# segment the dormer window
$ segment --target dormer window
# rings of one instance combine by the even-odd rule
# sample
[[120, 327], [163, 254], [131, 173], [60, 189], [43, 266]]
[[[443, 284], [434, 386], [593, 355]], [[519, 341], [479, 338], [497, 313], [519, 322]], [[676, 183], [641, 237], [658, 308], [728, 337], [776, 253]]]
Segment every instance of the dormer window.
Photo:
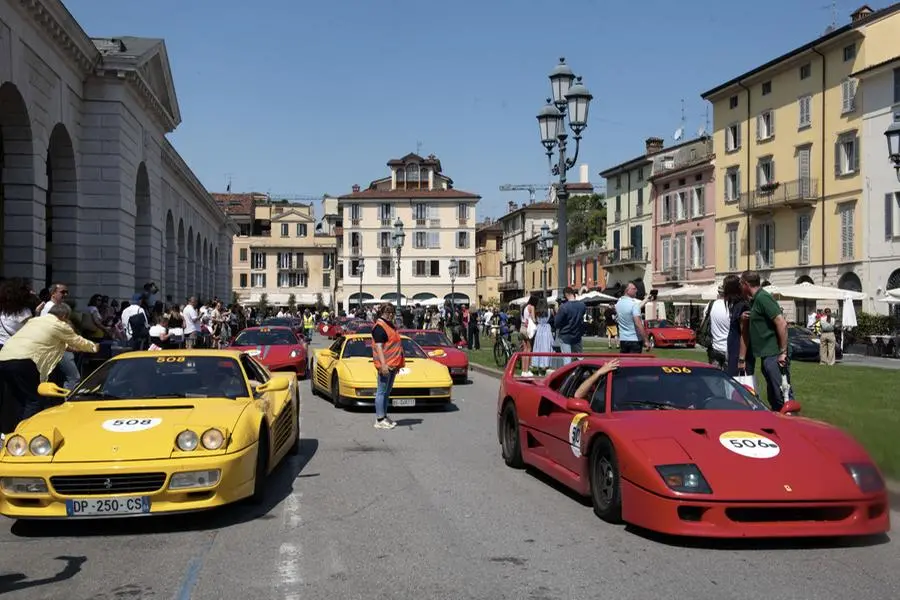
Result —
[[405, 175], [407, 187], [418, 187], [420, 179], [420, 169], [418, 163], [412, 163], [405, 166], [406, 171]]
[[396, 169], [396, 186], [399, 190], [405, 188], [405, 173], [404, 169]]

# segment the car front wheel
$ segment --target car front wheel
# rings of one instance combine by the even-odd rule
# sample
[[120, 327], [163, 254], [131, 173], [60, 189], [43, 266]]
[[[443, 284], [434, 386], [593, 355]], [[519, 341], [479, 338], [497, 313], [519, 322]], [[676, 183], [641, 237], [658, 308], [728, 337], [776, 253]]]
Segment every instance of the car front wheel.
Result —
[[501, 415], [501, 444], [502, 456], [507, 466], [519, 469], [525, 466], [522, 456], [520, 432], [520, 427], [518, 420], [514, 402], [510, 401], [506, 405]]
[[603, 437], [594, 443], [590, 454], [590, 484], [591, 498], [595, 514], [603, 520], [613, 523], [621, 523], [621, 493], [619, 469], [615, 450], [611, 442], [608, 438]]

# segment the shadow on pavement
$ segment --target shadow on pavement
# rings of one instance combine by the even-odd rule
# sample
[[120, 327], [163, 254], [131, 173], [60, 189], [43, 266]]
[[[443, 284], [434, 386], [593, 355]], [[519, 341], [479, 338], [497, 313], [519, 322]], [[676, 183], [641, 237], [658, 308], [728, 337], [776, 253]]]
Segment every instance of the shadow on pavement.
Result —
[[83, 563], [88, 559], [83, 556], [59, 556], [55, 559], [65, 561], [65, 564], [60, 572], [53, 576], [41, 579], [28, 579], [28, 576], [23, 573], [15, 573], [0, 575], [0, 594], [8, 593], [39, 586], [61, 582], [73, 578], [81, 571]]
[[319, 448], [319, 441], [313, 438], [301, 438], [300, 455], [286, 457], [269, 476], [264, 497], [260, 504], [254, 505], [244, 501], [204, 511], [167, 515], [154, 515], [131, 518], [68, 520], [17, 520], [11, 528], [11, 532], [18, 537], [67, 537], [114, 536], [159, 533], [163, 534], [190, 531], [201, 531], [225, 528], [257, 519], [268, 519], [277, 518], [270, 512], [292, 493], [295, 480], [302, 477], [311, 477], [315, 475], [302, 473]]

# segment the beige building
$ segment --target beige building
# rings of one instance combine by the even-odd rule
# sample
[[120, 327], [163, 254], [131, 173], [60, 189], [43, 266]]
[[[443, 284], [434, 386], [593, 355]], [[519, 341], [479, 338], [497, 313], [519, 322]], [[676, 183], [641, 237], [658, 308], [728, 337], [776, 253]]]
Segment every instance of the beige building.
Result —
[[501, 273], [501, 251], [503, 239], [503, 231], [500, 223], [487, 219], [476, 227], [476, 292], [477, 304], [481, 306], [492, 301], [499, 302], [500, 298], [498, 286], [502, 280]]
[[[499, 218], [503, 233], [501, 272], [502, 279], [498, 287], [503, 304], [521, 297], [531, 289], [526, 276], [525, 242], [539, 235], [541, 226], [546, 222], [552, 230], [556, 229], [557, 204], [549, 202], [536, 202], [520, 205], [509, 201], [507, 213]], [[551, 276], [550, 281], [555, 281]]]
[[537, 232], [523, 241], [524, 258], [524, 272], [525, 294], [543, 296], [546, 290], [548, 296], [553, 296], [557, 286], [557, 281], [554, 277], [558, 272], [558, 252], [555, 227], [551, 232], [553, 244], [551, 254], [546, 266], [546, 278], [544, 271], [544, 264], [541, 259], [540, 246], [541, 231], [539, 226]]
[[270, 200], [265, 194], [213, 194], [220, 206], [238, 223], [241, 232], [233, 238], [232, 273], [232, 287], [236, 298], [240, 303], [257, 304], [265, 293], [269, 306], [286, 306], [292, 293], [297, 306], [331, 305], [335, 287], [336, 242], [334, 234], [317, 226], [313, 205]]
[[418, 301], [449, 298], [451, 287], [449, 269], [451, 258], [457, 258], [458, 266], [455, 289], [457, 301], [468, 303], [475, 299], [475, 242], [476, 208], [480, 195], [453, 189], [453, 180], [443, 173], [440, 161], [433, 154], [425, 158], [413, 153], [388, 162], [389, 175], [371, 182], [365, 190], [354, 184], [352, 193], [339, 197], [343, 238], [340, 259], [343, 266], [342, 285], [338, 288], [339, 300], [346, 311], [359, 302], [362, 288], [362, 300], [395, 300], [397, 285], [397, 255], [393, 243], [394, 224], [399, 219], [404, 225], [405, 241], [401, 249], [400, 272], [402, 301]]

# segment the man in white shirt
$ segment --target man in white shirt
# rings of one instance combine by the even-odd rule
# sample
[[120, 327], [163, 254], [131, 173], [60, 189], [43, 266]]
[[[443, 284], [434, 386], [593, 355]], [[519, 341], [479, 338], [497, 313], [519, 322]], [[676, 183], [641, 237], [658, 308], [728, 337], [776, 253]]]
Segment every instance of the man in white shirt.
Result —
[[69, 292], [65, 284], [57, 283], [50, 286], [50, 299], [43, 304], [39, 316], [44, 316], [48, 314], [51, 308], [55, 305], [64, 303], [66, 297], [68, 296]]
[[136, 293], [132, 299], [132, 303], [122, 311], [121, 319], [125, 332], [126, 338], [130, 343], [132, 350], [141, 350], [150, 326], [147, 314], [141, 305], [141, 295]]
[[724, 370], [727, 366], [727, 348], [728, 336], [730, 328], [730, 313], [726, 302], [723, 297], [724, 291], [721, 286], [718, 291], [720, 296], [708, 306], [710, 334], [712, 342], [711, 347], [707, 348], [707, 353], [709, 364], [715, 365]]
[[182, 315], [184, 322], [184, 326], [185, 344], [186, 348], [193, 348], [200, 326], [200, 317], [196, 307], [197, 299], [192, 296], [182, 311]]

